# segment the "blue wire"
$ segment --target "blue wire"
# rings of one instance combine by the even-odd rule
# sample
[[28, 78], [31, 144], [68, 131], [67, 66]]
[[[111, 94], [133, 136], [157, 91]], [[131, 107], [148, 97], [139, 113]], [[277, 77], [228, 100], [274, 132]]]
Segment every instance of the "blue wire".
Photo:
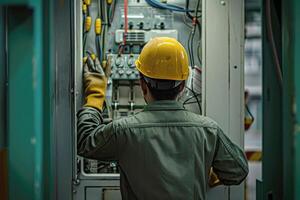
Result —
[[96, 44], [98, 52], [99, 61], [101, 62], [102, 60], [102, 52], [99, 42], [100, 44], [99, 36], [96, 36]]
[[165, 7], [161, 5], [157, 2], [155, 2], [151, 0], [146, 0], [147, 3], [152, 6], [156, 8], [165, 9], [167, 9]]
[[167, 9], [172, 11], [183, 12], [192, 12], [192, 10], [186, 10], [185, 8], [175, 5], [171, 4], [167, 4], [161, 3], [155, 0], [146, 0], [147, 3], [153, 7], [163, 9]]
[[153, 6], [154, 4], [156, 8], [167, 9], [173, 11], [179, 11], [179, 12], [183, 10], [183, 8], [180, 8], [179, 6], [179, 8], [175, 6], [175, 8], [173, 5], [173, 7], [167, 4], [163, 4], [158, 2], [155, 0], [147, 0], [149, 3], [150, 1]]

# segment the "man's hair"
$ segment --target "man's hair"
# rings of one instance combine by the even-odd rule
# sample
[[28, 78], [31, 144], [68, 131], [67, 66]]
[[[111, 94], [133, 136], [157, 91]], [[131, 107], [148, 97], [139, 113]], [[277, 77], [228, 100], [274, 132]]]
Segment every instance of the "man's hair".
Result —
[[[177, 86], [173, 88], [164, 90], [158, 89], [157, 89], [153, 87], [145, 80], [143, 76], [141, 76], [141, 80], [146, 83], [152, 96], [155, 100], [175, 100], [180, 93], [181, 91], [181, 87], [182, 83], [181, 83]], [[168, 80], [156, 79], [152, 79], [153, 81], [157, 81], [162, 83], [164, 82], [166, 83], [171, 82], [173, 81]]]

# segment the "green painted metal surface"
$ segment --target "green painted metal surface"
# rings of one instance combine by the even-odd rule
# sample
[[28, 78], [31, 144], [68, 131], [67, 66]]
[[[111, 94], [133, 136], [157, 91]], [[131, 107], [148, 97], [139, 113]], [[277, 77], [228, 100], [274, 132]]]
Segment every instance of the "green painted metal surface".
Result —
[[[264, 126], [264, 136], [263, 141], [264, 147], [263, 152], [264, 156], [263, 163], [263, 184], [257, 184], [263, 188], [258, 188], [263, 191], [263, 196], [257, 195], [257, 199], [266, 199], [271, 197], [277, 199], [300, 199], [300, 184], [299, 163], [300, 153], [299, 133], [294, 134], [295, 122], [295, 116], [299, 118], [299, 113], [294, 114], [294, 94], [296, 94], [297, 108], [299, 110], [299, 100], [297, 96], [299, 89], [300, 62], [299, 57], [300, 50], [299, 35], [299, 21], [300, 17], [299, 12], [299, 1], [295, 0], [287, 0], [285, 1], [274, 1], [276, 5], [273, 8], [282, 6], [281, 15], [273, 15], [273, 20], [277, 21], [282, 25], [278, 29], [274, 31], [278, 38], [276, 38], [278, 51], [282, 55], [283, 84], [283, 92], [281, 96], [276, 83], [276, 75], [272, 73], [273, 67], [272, 56], [270, 53], [270, 47], [266, 38], [266, 31], [264, 31], [264, 80], [264, 85], [267, 90], [264, 90], [265, 105], [264, 113], [265, 117]], [[282, 100], [282, 104], [278, 103], [274, 105], [274, 97]], [[273, 94], [273, 105], [272, 102], [272, 92]], [[280, 47], [282, 43], [282, 50]], [[275, 94], [277, 90], [277, 95]]]
[[[299, 122], [300, 116], [299, 109], [297, 112], [297, 121], [298, 121], [297, 125], [298, 127], [296, 132], [295, 133], [295, 147], [296, 145], [295, 154], [295, 168], [294, 166], [295, 172], [295, 178], [294, 191], [294, 195], [296, 200], [300, 199], [300, 132], [299, 128], [300, 124]], [[300, 96], [300, 92], [298, 88], [297, 94], [298, 98]], [[297, 101], [297, 104], [299, 107], [300, 103], [299, 98]], [[297, 81], [298, 86], [296, 87], [299, 87], [299, 81]], [[296, 70], [299, 72], [300, 74], [300, 70]]]
[[2, 49], [0, 52], [0, 128], [0, 150], [6, 147], [6, 136], [5, 138], [6, 132], [6, 78], [5, 59], [5, 44], [4, 37], [5, 39], [4, 15], [4, 11], [3, 7], [0, 6], [0, 47], [2, 47]]
[[300, 36], [300, 5], [300, 1], [296, 0], [293, 0], [293, 9], [294, 17], [293, 15], [294, 21], [294, 26], [293, 24], [294, 32], [294, 36], [295, 34], [294, 41], [295, 46], [294, 49], [294, 65], [295, 69], [294, 74], [294, 78], [296, 102], [295, 114], [296, 116], [295, 136], [294, 143], [295, 151], [294, 155], [295, 161], [294, 173], [295, 177], [294, 192], [295, 199], [300, 199]]
[[[9, 171], [9, 199], [53, 199], [55, 194], [53, 185], [54, 179], [54, 163], [51, 159], [52, 155], [53, 141], [52, 111], [53, 105], [52, 99], [53, 95], [54, 77], [53, 46], [51, 42], [53, 38], [53, 7], [54, 1], [28, 0], [0, 0], [0, 7], [8, 6], [8, 72], [8, 102], [4, 106], [8, 108], [7, 115], [8, 130], [7, 135], [8, 139]], [[1, 50], [0, 52], [1, 64], [3, 61], [2, 55], [4, 47], [0, 40]], [[0, 68], [3, 72], [4, 65]], [[0, 88], [1, 95], [4, 91]], [[1, 117], [4, 115], [1, 109]], [[3, 102], [1, 97], [1, 107]]]
[[[266, 31], [264, 31], [264, 86], [266, 90], [264, 90], [265, 105], [264, 112], [264, 134], [263, 143], [264, 147], [263, 152], [264, 156], [263, 161], [263, 184], [258, 184], [259, 189], [257, 195], [257, 199], [300, 199], [300, 130], [299, 126], [300, 112], [300, 36], [300, 2], [297, 0], [287, 0], [283, 1], [274, 1], [277, 8], [281, 8], [281, 14], [277, 16], [272, 17], [282, 25], [275, 31], [278, 50], [282, 57], [283, 83], [283, 92], [281, 96], [277, 88], [277, 95], [275, 95], [277, 86], [275, 78], [275, 74], [271, 71], [273, 66], [272, 57], [270, 53], [270, 47], [266, 38]], [[274, 103], [274, 96], [282, 100], [282, 104]], [[282, 141], [279, 141], [280, 137]]]
[[42, 65], [44, 70], [43, 73], [43, 82], [44, 84], [42, 89], [43, 91], [43, 114], [44, 118], [43, 123], [44, 124], [43, 129], [43, 161], [42, 159], [43, 165], [43, 200], [55, 199], [54, 186], [55, 174], [54, 170], [55, 166], [54, 157], [55, 150], [54, 137], [53, 119], [54, 107], [54, 101], [55, 69], [54, 54], [55, 56], [54, 47], [54, 23], [53, 25], [54, 17], [54, 1], [44, 1], [43, 4], [43, 63]]
[[33, 69], [33, 11], [22, 7], [10, 7], [8, 10], [8, 64], [9, 74], [8, 79], [9, 83], [8, 92], [8, 129], [9, 181], [9, 199], [33, 199], [35, 191], [35, 185], [34, 171], [33, 169], [36, 163], [35, 160], [35, 146], [37, 142], [35, 137], [34, 122], [34, 92]]
[[283, 108], [282, 106], [283, 114], [283, 122], [282, 120], [283, 128], [283, 138], [282, 142], [283, 148], [282, 147], [283, 155], [283, 199], [294, 199], [294, 191], [293, 185], [294, 179], [294, 157], [293, 150], [294, 135], [293, 131], [294, 125], [293, 104], [294, 80], [294, 74], [293, 59], [294, 61], [293, 47], [294, 43], [293, 42], [295, 36], [293, 30], [293, 12], [290, 11], [293, 9], [293, 0], [287, 0], [282, 3], [282, 14], [281, 18], [282, 40], [282, 57], [283, 83]]
[[35, 199], [43, 199], [43, 188], [44, 190], [43, 183], [44, 179], [43, 172], [43, 165], [44, 167], [43, 159], [44, 147], [43, 149], [44, 141], [44, 132], [43, 134], [44, 128], [43, 97], [44, 97], [43, 90], [44, 83], [43, 82], [44, 69], [43, 62], [43, 57], [44, 53], [43, 48], [43, 26], [42, 22], [43, 18], [42, 11], [42, 6], [40, 1], [35, 1], [34, 8], [34, 24], [33, 29], [34, 33], [33, 35], [34, 39], [33, 46], [33, 67], [32, 71], [33, 75], [33, 90], [34, 97], [33, 101], [34, 105], [34, 116], [33, 114], [34, 126], [35, 140], [37, 141], [35, 145], [35, 155], [34, 175], [34, 179]]
[[258, 200], [262, 200], [263, 198], [263, 182], [260, 180], [256, 180], [256, 199]]
[[284, 199], [300, 199], [300, 130], [299, 126], [300, 116], [300, 59], [300, 37], [299, 39], [300, 31], [300, 2], [297, 0], [288, 0], [282, 2], [283, 12], [282, 18], [283, 42], [283, 63], [285, 75], [285, 90], [284, 99], [286, 100], [284, 103], [284, 122], [283, 120], [284, 128], [284, 179]]
[[[282, 94], [280, 91], [280, 85], [278, 81], [274, 67], [275, 63], [274, 63], [269, 40], [267, 39], [266, 20], [266, 1], [262, 1], [263, 5], [262, 14], [263, 18], [262, 23], [263, 31], [263, 148], [262, 171], [262, 184], [260, 184], [261, 188], [259, 188], [262, 192], [262, 199], [282, 199], [283, 156], [282, 151], [282, 129], [282, 122], [283, 118], [282, 111]], [[281, 30], [279, 24], [278, 17], [275, 12], [273, 12], [272, 18], [275, 19], [273, 25], [275, 35], [276, 45], [281, 50], [280, 42], [281, 38]], [[273, 11], [275, 11], [273, 3], [272, 5]]]
[[27, 6], [32, 7], [30, 6], [34, 7], [39, 4], [40, 4], [41, 0], [0, 0], [0, 4], [10, 6]]

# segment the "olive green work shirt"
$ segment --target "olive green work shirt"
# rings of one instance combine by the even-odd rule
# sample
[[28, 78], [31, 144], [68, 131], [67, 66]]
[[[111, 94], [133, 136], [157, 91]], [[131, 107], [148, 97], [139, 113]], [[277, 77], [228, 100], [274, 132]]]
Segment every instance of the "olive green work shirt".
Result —
[[244, 180], [248, 173], [248, 165], [243, 151], [228, 138], [214, 121], [207, 117], [201, 116], [185, 110], [182, 104], [176, 101], [156, 101], [145, 106], [144, 110], [132, 116], [122, 118], [115, 120], [108, 124], [102, 124], [103, 121], [100, 112], [96, 109], [88, 107], [83, 107], [78, 113], [78, 138], [78, 155], [88, 158], [102, 160], [113, 160], [118, 161], [120, 169], [120, 179], [122, 198], [126, 200], [158, 200], [173, 199], [188, 200], [192, 199], [197, 200], [204, 200], [206, 197], [206, 192], [208, 188], [208, 177], [211, 166], [223, 184], [228, 185], [234, 185], [239, 184]]

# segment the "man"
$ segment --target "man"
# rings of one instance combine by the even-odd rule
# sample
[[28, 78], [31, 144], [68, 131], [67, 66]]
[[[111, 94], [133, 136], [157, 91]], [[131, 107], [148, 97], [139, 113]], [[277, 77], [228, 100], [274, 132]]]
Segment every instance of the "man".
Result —
[[121, 173], [120, 177], [122, 198], [126, 200], [143, 199], [147, 200], [172, 199], [205, 199], [208, 186], [209, 174], [214, 174], [222, 184], [229, 185], [240, 184], [248, 174], [248, 166], [243, 151], [228, 138], [214, 121], [206, 117], [194, 114], [184, 109], [183, 105], [175, 100], [184, 88], [185, 82], [189, 74], [187, 53], [182, 45], [174, 39], [163, 37], [159, 37], [151, 40], [146, 44], [136, 62], [136, 66], [140, 73], [140, 85], [147, 104], [143, 111], [132, 116], [119, 119], [105, 125], [101, 116], [105, 96], [106, 84], [106, 77], [98, 61], [94, 64], [92, 60], [88, 60], [84, 70], [85, 94], [86, 105], [78, 112], [78, 155], [93, 159], [118, 161]]

